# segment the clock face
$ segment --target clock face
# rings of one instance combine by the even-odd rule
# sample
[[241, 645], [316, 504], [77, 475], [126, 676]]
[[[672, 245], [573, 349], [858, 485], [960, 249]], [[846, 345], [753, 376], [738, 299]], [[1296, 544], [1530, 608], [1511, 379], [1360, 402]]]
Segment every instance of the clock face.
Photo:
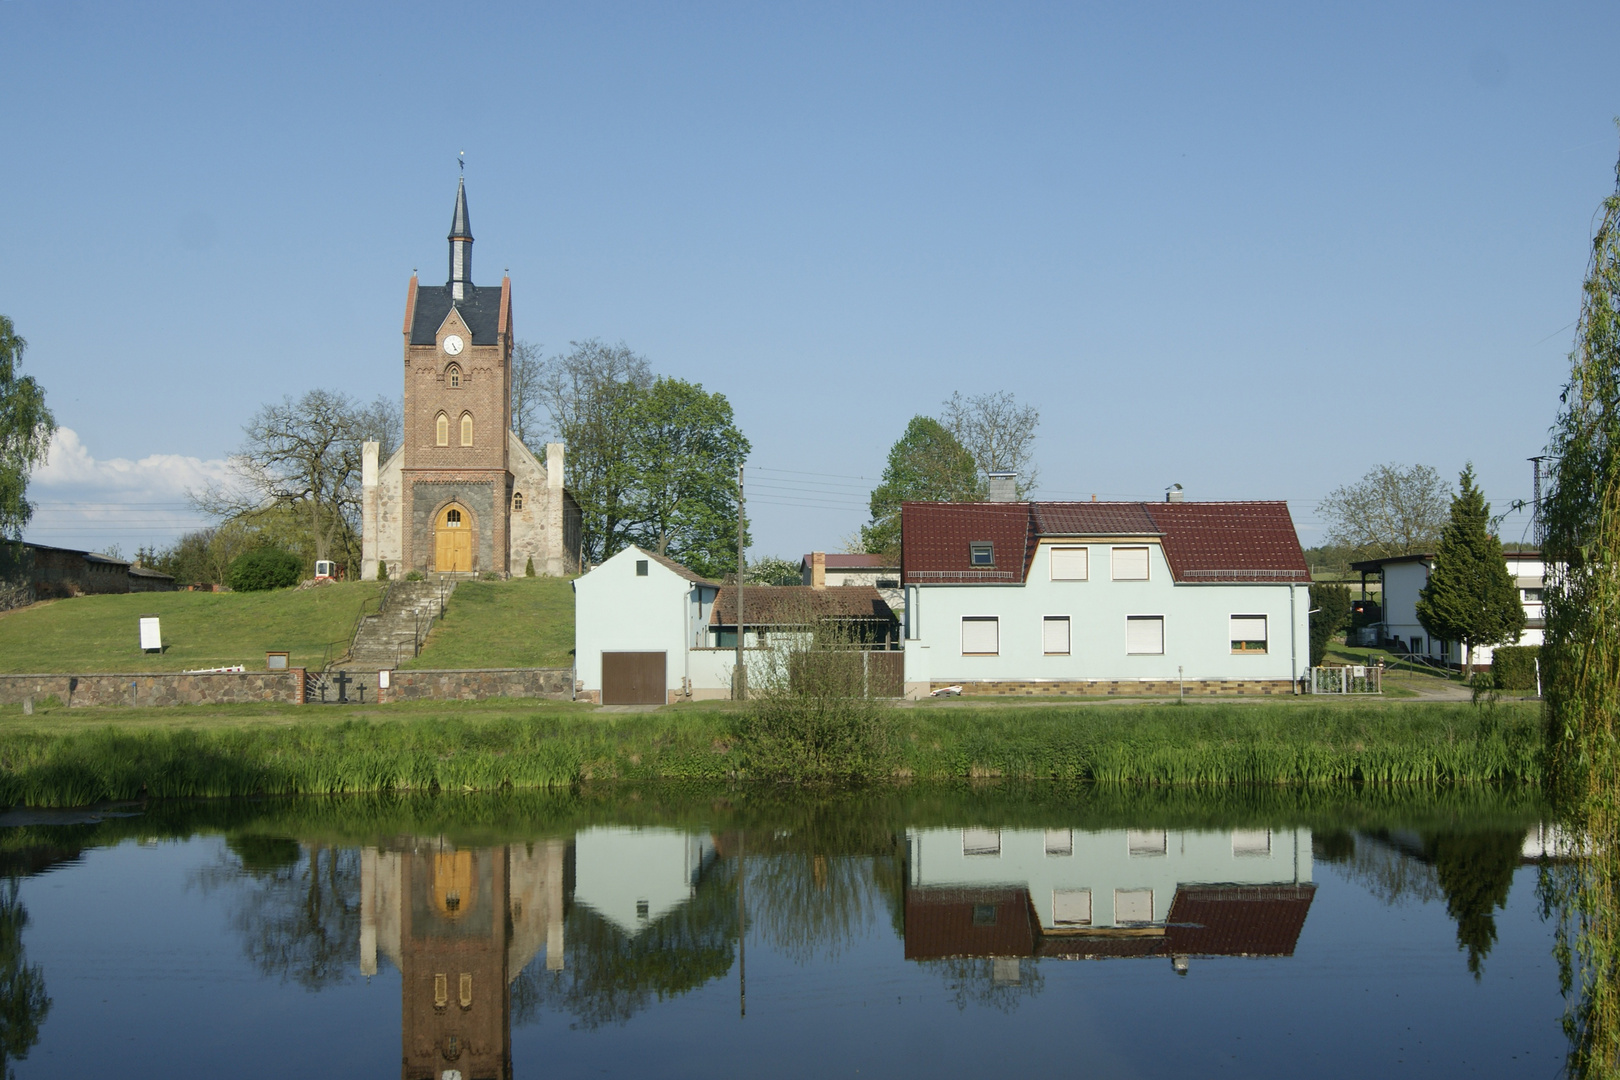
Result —
[[455, 356], [460, 354], [464, 347], [464, 342], [460, 336], [452, 334], [448, 336], [444, 339], [443, 346], [445, 353], [451, 356]]

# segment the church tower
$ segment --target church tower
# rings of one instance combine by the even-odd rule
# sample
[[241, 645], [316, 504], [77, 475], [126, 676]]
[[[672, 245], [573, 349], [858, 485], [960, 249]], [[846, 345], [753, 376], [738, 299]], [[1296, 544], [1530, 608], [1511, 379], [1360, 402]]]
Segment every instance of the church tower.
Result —
[[371, 581], [384, 566], [391, 577], [409, 573], [522, 575], [532, 561], [536, 574], [557, 576], [579, 572], [580, 514], [578, 504], [563, 487], [563, 446], [547, 444], [544, 464], [511, 432], [511, 361], [514, 344], [510, 279], [504, 276], [499, 287], [476, 285], [472, 270], [473, 237], [464, 178], [458, 185], [448, 241], [448, 277], [441, 287], [409, 279], [403, 329], [403, 443], [385, 463], [376, 442], [366, 443], [362, 471], [362, 577]]
[[404, 330], [404, 457], [402, 475], [404, 562], [406, 567], [441, 573], [506, 572], [509, 561], [508, 507], [513, 487], [508, 458], [507, 433], [510, 429], [510, 362], [513, 343], [510, 279], [504, 277], [499, 288], [477, 286], [472, 279], [472, 233], [464, 180], [459, 183], [449, 237], [449, 276], [444, 286], [423, 285], [413, 275], [408, 290]]

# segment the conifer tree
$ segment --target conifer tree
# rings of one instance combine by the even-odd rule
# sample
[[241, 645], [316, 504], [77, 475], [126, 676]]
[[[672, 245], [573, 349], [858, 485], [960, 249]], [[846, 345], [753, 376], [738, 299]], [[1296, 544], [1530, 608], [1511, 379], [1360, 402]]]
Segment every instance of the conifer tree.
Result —
[[1429, 579], [1420, 594], [1416, 607], [1418, 620], [1432, 637], [1462, 643], [1464, 670], [1468, 671], [1474, 647], [1516, 641], [1524, 626], [1524, 612], [1514, 580], [1508, 574], [1499, 539], [1489, 532], [1489, 508], [1476, 484], [1471, 462], [1460, 475], [1460, 490], [1452, 500], [1449, 519], [1443, 530]]

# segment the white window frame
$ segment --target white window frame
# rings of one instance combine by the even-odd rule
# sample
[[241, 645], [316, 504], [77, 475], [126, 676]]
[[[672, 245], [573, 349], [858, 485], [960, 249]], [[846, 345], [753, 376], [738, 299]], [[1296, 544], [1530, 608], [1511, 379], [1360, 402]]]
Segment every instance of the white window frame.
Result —
[[[1093, 899], [1090, 888], [1073, 889], [1053, 888], [1053, 925], [1057, 927], [1077, 927], [1094, 925]], [[1083, 919], [1062, 917], [1067, 911], [1060, 898], [1085, 896], [1085, 915]]]
[[970, 827], [961, 829], [963, 858], [1000, 858], [1002, 853], [1002, 843], [1001, 830], [978, 827]]
[[[1068, 615], [1047, 615], [1042, 617], [1042, 641], [1043, 655], [1050, 656], [1067, 656], [1072, 654], [1072, 618]], [[1049, 646], [1048, 630], [1049, 624], [1063, 623], [1064, 647], [1061, 651], [1052, 650]]]
[[[994, 549], [993, 542], [985, 541], [981, 542], [970, 542], [969, 562], [971, 568], [993, 568], [995, 564]], [[985, 555], [985, 561], [981, 562], [978, 557], [981, 553]]]
[[[999, 655], [999, 616], [963, 616], [961, 620], [961, 651], [963, 656], [992, 656]], [[970, 623], [980, 624], [989, 623], [995, 636], [995, 648], [989, 651], [977, 650], [968, 650], [968, 627]]]
[[[1152, 615], [1127, 615], [1126, 620], [1126, 655], [1165, 655], [1166, 651], [1165, 632], [1165, 616], [1156, 614]], [[1159, 628], [1159, 648], [1155, 651], [1150, 652], [1138, 651], [1132, 649], [1130, 625], [1134, 622], [1157, 621]]]
[[[1151, 888], [1115, 888], [1114, 923], [1116, 927], [1150, 925], [1154, 922], [1156, 896]], [[1122, 919], [1120, 913], [1122, 897], [1139, 898], [1145, 894], [1147, 898], [1147, 919]]]
[[[1051, 581], [1089, 581], [1089, 545], [1058, 545], [1051, 548], [1049, 554], [1049, 575]], [[1077, 576], [1058, 575], [1059, 552], [1068, 555], [1079, 554], [1080, 572]]]
[[[1266, 655], [1269, 651], [1269, 619], [1265, 614], [1229, 614], [1229, 640], [1232, 655]], [[1238, 629], [1236, 623], [1240, 620], [1259, 620], [1262, 635], [1259, 639], [1234, 637]], [[1260, 649], [1243, 649], [1238, 647], [1238, 643], [1244, 641], [1258, 641], [1262, 644]]]
[[[1117, 545], [1111, 548], [1111, 579], [1115, 581], [1146, 581], [1151, 579], [1151, 545]], [[1119, 557], [1120, 552], [1138, 552], [1142, 552], [1142, 572], [1140, 576], [1122, 576]]]

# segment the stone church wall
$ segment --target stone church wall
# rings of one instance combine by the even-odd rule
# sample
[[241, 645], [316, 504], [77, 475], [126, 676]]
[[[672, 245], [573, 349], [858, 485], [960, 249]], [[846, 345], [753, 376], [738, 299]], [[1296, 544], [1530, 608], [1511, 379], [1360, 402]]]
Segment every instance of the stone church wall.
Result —
[[533, 557], [536, 575], [563, 576], [578, 572], [579, 548], [577, 521], [572, 539], [567, 528], [567, 510], [571, 500], [562, 487], [563, 447], [560, 443], [546, 444], [547, 459], [544, 464], [512, 433], [509, 448], [510, 471], [513, 477], [513, 495], [521, 493], [523, 497], [522, 509], [511, 509], [511, 536], [510, 573], [516, 576], [524, 575], [529, 558]]
[[414, 481], [412, 505], [412, 570], [432, 571], [435, 548], [435, 522], [438, 512], [447, 501], [453, 499], [472, 513], [473, 519], [469, 526], [475, 530], [477, 545], [474, 554], [474, 568], [477, 572], [500, 571], [503, 560], [495, 552], [497, 502], [494, 485], [486, 481], [424, 481]]
[[[407, 570], [402, 564], [403, 540], [401, 527], [403, 447], [394, 453], [377, 471], [376, 487], [364, 491], [362, 533], [363, 555], [361, 573], [363, 580], [375, 580], [378, 560], [386, 562], [391, 578], [400, 578]], [[377, 453], [376, 444], [366, 443], [366, 470]]]

